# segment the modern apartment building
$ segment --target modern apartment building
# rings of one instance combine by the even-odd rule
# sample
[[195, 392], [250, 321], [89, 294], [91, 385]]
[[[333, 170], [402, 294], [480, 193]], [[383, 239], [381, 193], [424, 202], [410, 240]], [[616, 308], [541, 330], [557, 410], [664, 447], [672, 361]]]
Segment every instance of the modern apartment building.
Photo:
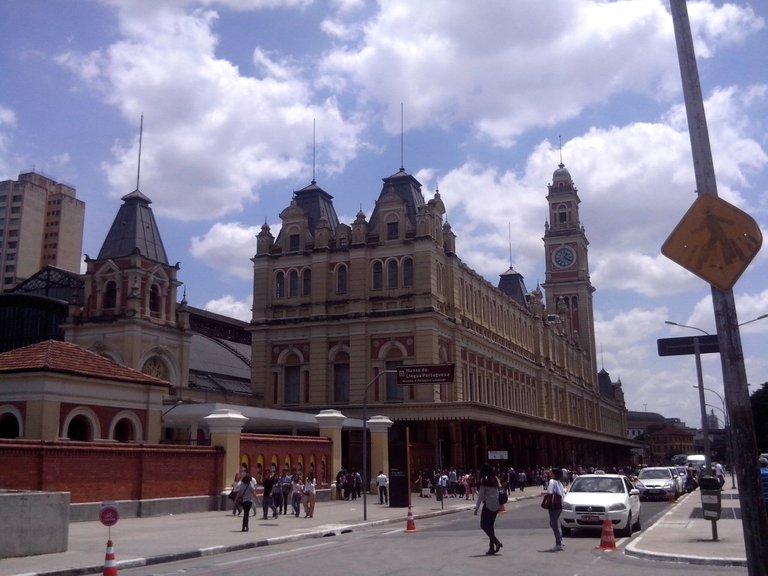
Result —
[[85, 203], [77, 199], [75, 189], [34, 171], [20, 173], [18, 179], [0, 182], [0, 292], [8, 291], [46, 266], [53, 266], [76, 273], [80, 271], [85, 209]]

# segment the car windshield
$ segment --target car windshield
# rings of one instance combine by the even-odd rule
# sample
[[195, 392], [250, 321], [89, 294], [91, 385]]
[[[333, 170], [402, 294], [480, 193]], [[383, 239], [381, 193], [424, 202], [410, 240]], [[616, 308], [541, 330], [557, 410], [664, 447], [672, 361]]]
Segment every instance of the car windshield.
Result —
[[662, 469], [642, 469], [638, 475], [638, 478], [643, 479], [659, 479], [670, 478], [671, 474], [670, 470]]
[[570, 492], [583, 492], [620, 493], [624, 492], [621, 479], [617, 478], [577, 478], [574, 482], [569, 491]]

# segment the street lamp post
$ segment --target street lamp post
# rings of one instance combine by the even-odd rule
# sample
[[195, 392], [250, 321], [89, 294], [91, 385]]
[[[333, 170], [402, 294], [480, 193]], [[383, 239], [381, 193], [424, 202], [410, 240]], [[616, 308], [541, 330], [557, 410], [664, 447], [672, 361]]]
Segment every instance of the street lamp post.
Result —
[[[711, 475], [711, 451], [709, 439], [709, 433], [705, 402], [699, 338], [694, 336], [693, 341], [699, 396], [702, 432], [703, 436], [705, 462], [703, 474], [707, 475]], [[665, 321], [666, 324], [693, 329], [708, 335], [707, 332], [699, 328], [685, 325], [670, 321]]]
[[[716, 395], [720, 399], [722, 406], [721, 412], [723, 412], [724, 418], [724, 424], [728, 437], [728, 463], [732, 480], [732, 489], [736, 489], [735, 480], [735, 475], [733, 467], [733, 447], [730, 419], [727, 411], [727, 407], [724, 398], [716, 391], [710, 388], [706, 387], [703, 389]], [[762, 317], [768, 316], [767, 314]], [[761, 318], [757, 318], [756, 320]]]
[[364, 521], [367, 521], [367, 493], [370, 487], [368, 478], [369, 474], [367, 459], [367, 445], [368, 441], [367, 434], [367, 398], [369, 389], [378, 379], [383, 374], [396, 373], [396, 370], [382, 370], [376, 374], [372, 380], [365, 387], [363, 395], [363, 403], [362, 407], [363, 413], [363, 424], [362, 428], [363, 438], [363, 471], [362, 475], [363, 485], [363, 501]]

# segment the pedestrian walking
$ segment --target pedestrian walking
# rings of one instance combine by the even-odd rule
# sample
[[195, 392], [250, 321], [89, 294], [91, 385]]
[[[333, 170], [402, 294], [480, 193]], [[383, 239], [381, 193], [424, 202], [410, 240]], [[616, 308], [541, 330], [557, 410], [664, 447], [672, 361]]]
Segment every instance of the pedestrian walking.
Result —
[[376, 481], [378, 487], [379, 499], [379, 503], [382, 504], [388, 503], [388, 478], [383, 472], [383, 470], [380, 470], [377, 476]]
[[281, 504], [278, 511], [284, 515], [288, 513], [288, 507], [291, 499], [292, 487], [292, 479], [287, 465], [286, 465], [280, 478], [278, 483], [281, 496]]
[[503, 545], [498, 539], [495, 534], [495, 522], [500, 506], [499, 497], [500, 483], [490, 464], [486, 463], [481, 468], [479, 473], [478, 492], [478, 496], [474, 511], [475, 516], [482, 504], [480, 524], [482, 530], [488, 536], [489, 544], [489, 548], [486, 554], [493, 555], [499, 552]]
[[291, 502], [293, 511], [295, 517], [299, 517], [301, 503], [304, 489], [304, 485], [299, 474], [297, 473], [293, 475], [292, 484]]
[[246, 471], [246, 467], [242, 466], [236, 474], [233, 481], [229, 497], [233, 502], [232, 515], [240, 515], [243, 509], [241, 501], [239, 497], [239, 492], [240, 482]]
[[314, 474], [309, 471], [304, 486], [305, 501], [304, 502], [305, 518], [313, 518], [316, 499], [316, 487]]
[[249, 528], [249, 522], [250, 512], [255, 499], [255, 492], [257, 484], [254, 478], [246, 471], [240, 481], [239, 494], [238, 498], [240, 499], [244, 513], [243, 512], [242, 527], [241, 532], [248, 532]]
[[550, 525], [555, 537], [555, 546], [547, 551], [555, 552], [563, 550], [562, 536], [560, 528], [559, 521], [562, 510], [562, 499], [565, 495], [565, 489], [562, 484], [563, 472], [561, 468], [554, 468], [549, 471], [549, 479], [546, 490], [545, 499], [549, 494], [553, 504], [547, 509], [549, 516]]
[[276, 481], [274, 470], [270, 469], [266, 473], [266, 477], [263, 483], [262, 506], [262, 511], [263, 513], [262, 520], [268, 520], [269, 511], [271, 508], [272, 514], [272, 518], [278, 518], [278, 510], [273, 497], [273, 492], [275, 491]]

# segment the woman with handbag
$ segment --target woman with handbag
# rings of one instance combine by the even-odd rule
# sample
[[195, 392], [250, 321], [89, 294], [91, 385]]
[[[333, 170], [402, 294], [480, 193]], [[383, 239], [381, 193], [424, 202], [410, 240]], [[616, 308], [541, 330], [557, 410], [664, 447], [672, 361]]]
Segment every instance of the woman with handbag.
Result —
[[565, 490], [562, 483], [563, 472], [561, 468], [554, 468], [549, 471], [549, 479], [542, 503], [542, 507], [548, 510], [550, 523], [552, 529], [555, 537], [555, 546], [547, 551], [555, 552], [563, 550], [562, 536], [560, 528], [559, 521], [562, 510], [562, 499], [565, 495]]
[[474, 509], [474, 513], [476, 516], [482, 503], [481, 520], [480, 524], [482, 530], [487, 534], [489, 541], [489, 548], [486, 554], [491, 555], [497, 554], [503, 545], [495, 535], [495, 521], [500, 508], [499, 493], [501, 485], [490, 464], [486, 463], [481, 468], [479, 472], [477, 497], [477, 502]]

